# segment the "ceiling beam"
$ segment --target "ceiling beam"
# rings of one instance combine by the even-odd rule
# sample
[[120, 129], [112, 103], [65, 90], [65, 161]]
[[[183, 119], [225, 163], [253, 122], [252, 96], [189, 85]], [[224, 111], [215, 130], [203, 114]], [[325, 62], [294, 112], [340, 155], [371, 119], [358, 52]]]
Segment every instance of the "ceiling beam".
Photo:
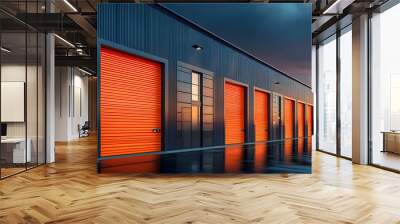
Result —
[[[87, 56], [55, 56], [55, 65], [58, 66], [78, 66], [83, 67], [96, 68], [97, 66], [97, 61], [95, 57]], [[93, 69], [94, 71], [96, 70], [94, 69]]]
[[354, 2], [356, 1], [354, 0], [336, 0], [326, 8], [323, 12], [323, 14], [327, 15], [328, 14], [342, 14], [344, 10], [345, 9]]

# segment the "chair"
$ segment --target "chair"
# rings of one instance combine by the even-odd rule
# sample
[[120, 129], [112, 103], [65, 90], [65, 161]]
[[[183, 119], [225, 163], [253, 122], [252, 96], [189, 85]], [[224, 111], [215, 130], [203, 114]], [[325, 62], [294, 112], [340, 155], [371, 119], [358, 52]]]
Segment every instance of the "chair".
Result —
[[85, 122], [80, 128], [80, 125], [78, 125], [79, 137], [79, 138], [84, 137], [88, 137], [89, 135], [89, 130], [90, 128], [89, 121], [85, 121]]

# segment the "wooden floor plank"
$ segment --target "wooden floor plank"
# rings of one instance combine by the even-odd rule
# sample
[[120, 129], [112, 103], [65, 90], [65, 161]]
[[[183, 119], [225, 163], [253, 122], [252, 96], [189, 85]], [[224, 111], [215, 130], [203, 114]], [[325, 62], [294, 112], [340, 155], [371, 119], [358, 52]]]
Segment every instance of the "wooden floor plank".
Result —
[[353, 165], [351, 162], [318, 152], [313, 152], [313, 175], [252, 174], [230, 175], [203, 175], [199, 176], [187, 175], [142, 175], [120, 174], [97, 174], [95, 165], [96, 157], [96, 138], [86, 138], [66, 144], [56, 144], [56, 163], [40, 167], [0, 181], [0, 223], [400, 223], [400, 175], [368, 166]]

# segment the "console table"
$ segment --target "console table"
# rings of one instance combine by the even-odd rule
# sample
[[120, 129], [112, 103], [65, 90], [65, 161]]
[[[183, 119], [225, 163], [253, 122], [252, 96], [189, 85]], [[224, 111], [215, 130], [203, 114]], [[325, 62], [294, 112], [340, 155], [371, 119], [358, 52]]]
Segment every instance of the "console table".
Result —
[[387, 132], [382, 132], [383, 134], [383, 152], [390, 152], [398, 154], [400, 154], [400, 131], [385, 131]]

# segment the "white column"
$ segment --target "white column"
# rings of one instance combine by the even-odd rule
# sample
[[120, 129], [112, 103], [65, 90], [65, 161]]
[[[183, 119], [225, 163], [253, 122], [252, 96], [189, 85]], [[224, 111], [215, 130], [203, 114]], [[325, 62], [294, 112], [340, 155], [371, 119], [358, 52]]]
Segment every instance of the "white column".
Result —
[[53, 34], [47, 34], [46, 39], [47, 50], [46, 55], [47, 64], [46, 71], [47, 76], [46, 77], [46, 101], [47, 105], [46, 112], [47, 117], [46, 118], [46, 146], [47, 144], [46, 153], [46, 163], [51, 163], [55, 161], [55, 146], [54, 142], [55, 130], [55, 43]]
[[365, 14], [353, 19], [352, 30], [352, 71], [353, 75], [352, 80], [352, 92], [353, 96], [352, 105], [352, 159], [354, 163], [361, 164], [368, 164], [368, 15]]

